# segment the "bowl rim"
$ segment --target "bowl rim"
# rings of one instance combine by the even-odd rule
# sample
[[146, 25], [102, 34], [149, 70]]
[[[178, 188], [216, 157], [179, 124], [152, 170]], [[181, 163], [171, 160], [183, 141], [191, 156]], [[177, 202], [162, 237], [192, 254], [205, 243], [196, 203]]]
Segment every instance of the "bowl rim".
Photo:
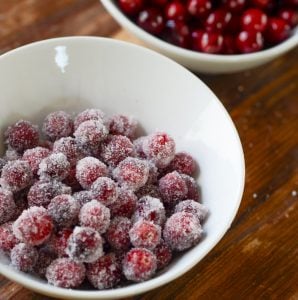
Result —
[[[171, 59], [150, 49], [130, 43], [109, 38], [85, 36], [70, 36], [68, 37], [62, 37], [43, 40], [31, 43], [12, 50], [5, 53], [0, 56], [0, 63], [8, 57], [16, 55], [24, 50], [35, 48], [60, 44], [64, 42], [67, 43], [77, 42], [98, 44], [105, 43], [117, 45], [144, 52], [150, 55], [157, 56], [171, 64], [175, 64], [177, 68], [186, 73], [190, 76], [200, 81], [205, 88], [212, 94], [215, 101], [231, 126], [231, 129], [236, 140], [237, 150], [239, 154], [239, 166], [241, 170], [241, 177], [239, 189], [233, 212], [230, 216], [230, 220], [222, 228], [213, 241], [207, 248], [205, 252], [195, 257], [186, 265], [184, 269], [173, 274], [164, 273], [147, 281], [131, 285], [130, 286], [107, 290], [82, 290], [59, 288], [32, 278], [23, 273], [9, 268], [0, 262], [0, 274], [13, 281], [31, 290], [54, 297], [77, 299], [107, 299], [122, 298], [144, 293], [164, 285], [183, 275], [191, 269], [209, 253], [222, 238], [230, 227], [235, 217], [240, 205], [243, 194], [245, 182], [245, 166], [244, 153], [238, 132], [229, 114], [220, 101], [210, 88], [196, 76], [184, 67]], [[168, 276], [162, 276], [166, 274]]]
[[173, 55], [177, 55], [192, 60], [219, 63], [237, 63], [241, 62], [245, 63], [250, 62], [264, 58], [274, 57], [288, 51], [298, 45], [298, 28], [294, 29], [294, 34], [286, 40], [275, 46], [258, 52], [245, 54], [223, 55], [225, 54], [212, 54], [197, 52], [179, 47], [171, 44], [147, 32], [138, 26], [125, 15], [112, 0], [100, 0], [103, 5], [118, 23], [136, 35], [139, 39], [149, 43], [152, 46], [167, 52]]

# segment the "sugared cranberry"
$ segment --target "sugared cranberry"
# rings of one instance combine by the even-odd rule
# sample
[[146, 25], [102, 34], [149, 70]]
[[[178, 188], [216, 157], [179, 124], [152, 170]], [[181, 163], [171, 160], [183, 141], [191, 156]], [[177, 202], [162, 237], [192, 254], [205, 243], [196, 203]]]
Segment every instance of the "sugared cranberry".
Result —
[[133, 225], [129, 232], [130, 240], [133, 246], [136, 247], [146, 248], [147, 249], [152, 250], [159, 244], [161, 236], [161, 230], [160, 226], [155, 224], [152, 222], [144, 220], [140, 220], [133, 224]]
[[143, 143], [146, 138], [146, 136], [143, 136], [138, 138], [133, 141], [134, 149], [137, 157], [145, 159], [146, 157], [146, 156], [143, 150]]
[[176, 1], [168, 4], [165, 9], [165, 13], [166, 19], [171, 20], [178, 20], [182, 21], [186, 18], [186, 14], [187, 12], [185, 7], [183, 3]]
[[132, 215], [135, 209], [137, 201], [137, 197], [134, 193], [134, 192], [128, 189], [124, 188], [119, 188], [118, 191], [118, 196], [116, 201], [109, 205], [110, 210], [112, 217], [119, 216], [130, 218]]
[[40, 245], [46, 241], [50, 236], [52, 232], [54, 226], [51, 218], [49, 214], [45, 208], [41, 207], [32, 207], [24, 211], [13, 224], [13, 232], [17, 238], [21, 241], [33, 246]]
[[23, 243], [19, 243], [12, 249], [10, 255], [11, 261], [11, 265], [15, 268], [19, 270], [24, 272], [28, 272], [32, 271], [35, 265], [38, 260], [38, 252], [33, 246]]
[[219, 9], [215, 10], [209, 14], [205, 21], [205, 29], [210, 32], [223, 32], [226, 28], [232, 17], [232, 14], [228, 11], [224, 9]]
[[146, 184], [146, 185], [142, 187], [137, 191], [136, 192], [136, 196], [139, 198], [141, 198], [145, 196], [149, 196], [160, 199], [161, 197], [160, 193], [159, 192], [158, 186], [154, 184]]
[[76, 140], [74, 138], [70, 137], [64, 137], [57, 140], [55, 141], [53, 145], [53, 152], [56, 153], [63, 153], [67, 158], [71, 165], [75, 165], [77, 161], [83, 157], [83, 155], [77, 144]]
[[14, 202], [13, 194], [9, 191], [0, 187], [0, 224], [3, 224], [8, 221], [13, 217], [16, 207], [15, 200]]
[[263, 47], [264, 43], [262, 34], [260, 32], [252, 31], [242, 31], [238, 34], [236, 42], [237, 46], [237, 47], [241, 53], [251, 53], [259, 51], [264, 48]]
[[63, 228], [51, 237], [50, 244], [54, 253], [59, 257], [66, 257], [66, 251], [68, 243], [68, 240], [73, 231], [72, 229], [68, 228]]
[[233, 13], [237, 13], [241, 12], [244, 8], [246, 4], [247, 0], [223, 0], [223, 5], [227, 10], [232, 12]]
[[143, 150], [149, 160], [151, 160], [155, 163], [157, 167], [162, 168], [167, 166], [175, 156], [175, 143], [172, 137], [171, 137], [166, 133], [161, 132], [157, 132], [150, 135], [144, 140], [143, 146]]
[[103, 255], [103, 242], [101, 237], [99, 233], [95, 229], [87, 227], [75, 227], [74, 231], [70, 236], [68, 240], [68, 244], [66, 252], [70, 258], [76, 261], [92, 263], [93, 262]]
[[86, 121], [93, 120], [101, 121], [103, 124], [104, 122], [105, 115], [104, 112], [99, 109], [86, 109], [77, 115], [74, 120], [74, 129], [76, 130], [79, 126], [82, 123]]
[[47, 207], [53, 197], [63, 194], [71, 194], [71, 188], [58, 181], [54, 180], [49, 180], [51, 181], [38, 181], [34, 183], [31, 187], [28, 193], [27, 198], [29, 207], [34, 206], [40, 206]]
[[279, 18], [271, 17], [268, 21], [268, 25], [266, 30], [264, 34], [265, 34], [265, 40], [269, 43], [274, 44], [279, 43], [288, 38], [290, 34], [290, 26], [283, 19]]
[[119, 163], [119, 164], [113, 171], [113, 176], [118, 182], [121, 186], [126, 187], [133, 190], [136, 190], [145, 185], [148, 179], [149, 173], [149, 165], [145, 160], [141, 160], [136, 158], [128, 157]]
[[168, 42], [174, 45], [184, 48], [188, 48], [190, 44], [191, 40], [189, 27], [188, 26], [185, 22], [181, 21], [173, 20], [168, 20], [166, 23], [165, 30], [163, 34], [163, 38]]
[[139, 199], [137, 203], [136, 209], [133, 216], [133, 221], [136, 222], [140, 220], [145, 220], [149, 221], [161, 226], [164, 224], [166, 218], [165, 215], [165, 210], [164, 206], [160, 200], [147, 195]]
[[91, 191], [93, 198], [105, 205], [110, 205], [116, 201], [118, 196], [118, 188], [116, 183], [111, 179], [107, 177], [100, 177], [96, 180], [95, 180], [91, 187]]
[[212, 1], [208, 0], [188, 0], [187, 5], [187, 9], [189, 14], [192, 16], [199, 18], [203, 18], [205, 17], [211, 12], [212, 8]]
[[130, 241], [129, 232], [129, 231], [131, 227], [131, 222], [128, 218], [124, 217], [115, 217], [111, 222], [110, 226], [107, 231], [106, 234], [106, 238], [111, 247], [116, 250], [128, 250], [131, 245]]
[[12, 126], [8, 127], [8, 128], [5, 133], [5, 137], [7, 138], [6, 143], [12, 148], [19, 152], [35, 147], [38, 145], [39, 135], [37, 126], [34, 125], [28, 121], [25, 121], [21, 120]]
[[96, 230], [100, 233], [105, 233], [110, 224], [110, 210], [102, 204], [100, 203], [96, 200], [93, 200], [83, 205], [80, 211], [79, 216], [79, 221], [81, 226], [86, 227], [90, 227]]
[[153, 276], [156, 270], [157, 266], [156, 258], [154, 254], [150, 250], [142, 248], [133, 248], [124, 257], [122, 265], [124, 274], [127, 279], [133, 281], [137, 282], [141, 282], [150, 278]]
[[0, 250], [4, 251], [9, 253], [15, 245], [19, 243], [19, 241], [15, 236], [13, 233], [12, 226], [12, 222], [8, 222], [0, 226]]
[[136, 15], [142, 9], [144, 2], [143, 0], [118, 0], [119, 5], [123, 12], [124, 12], [129, 15]]
[[201, 40], [203, 33], [204, 35], [204, 30], [200, 29], [196, 29], [191, 32], [192, 45], [192, 49], [197, 51], [201, 51]]
[[62, 137], [66, 137], [71, 135], [73, 131], [73, 122], [70, 115], [67, 113], [63, 111], [57, 111], [49, 114], [45, 119], [43, 124], [43, 128], [42, 128], [44, 133], [50, 140], [54, 141]]
[[88, 279], [93, 286], [99, 290], [111, 288], [117, 285], [120, 281], [122, 276], [121, 267], [117, 260], [117, 259], [114, 253], [110, 253], [106, 255], [101, 257], [96, 261], [90, 264], [87, 264], [87, 269], [86, 274]]
[[57, 226], [61, 228], [66, 227], [70, 227], [76, 224], [78, 219], [78, 215], [80, 210], [80, 205], [72, 196], [64, 194], [63, 195], [59, 195], [53, 198], [48, 206], [48, 212], [55, 224]]
[[45, 278], [46, 271], [48, 267], [57, 257], [56, 255], [45, 247], [44, 247], [38, 250], [38, 260], [34, 266], [33, 271], [34, 269], [34, 273], [35, 273], [42, 278]]
[[122, 135], [127, 137], [131, 139], [135, 136], [138, 124], [137, 120], [133, 117], [120, 114], [116, 114], [116, 115], [111, 116], [108, 121], [109, 125], [109, 130], [110, 134], [115, 135]]
[[197, 217], [201, 224], [204, 221], [208, 213], [208, 209], [203, 205], [193, 200], [186, 200], [179, 203], [175, 206], [175, 213], [180, 212], [184, 212], [191, 213]]
[[167, 168], [168, 173], [169, 172], [176, 171], [180, 173], [188, 174], [189, 175], [193, 175], [196, 170], [196, 165], [195, 161], [192, 156], [185, 152], [180, 152], [175, 155], [173, 160], [172, 160]]
[[187, 193], [186, 199], [190, 199], [192, 200], [199, 201], [200, 197], [200, 190], [198, 184], [193, 177], [190, 176], [185, 174], [181, 174], [181, 176], [186, 184], [188, 192]]
[[230, 55], [239, 53], [238, 52], [238, 50], [234, 36], [230, 35], [225, 35], [223, 38], [223, 48], [222, 52], [225, 54], [230, 54]]
[[138, 20], [138, 25], [146, 31], [155, 35], [156, 35], [160, 34], [164, 27], [164, 21], [162, 13], [157, 9], [155, 8], [146, 8], [139, 13]]
[[134, 156], [134, 147], [132, 143], [126, 136], [118, 135], [111, 135], [102, 143], [101, 147], [100, 156], [103, 161], [107, 164], [113, 167], [116, 167], [121, 161], [130, 156]]
[[278, 13], [278, 17], [282, 19], [292, 28], [294, 28], [298, 23], [298, 12], [293, 9], [289, 8], [281, 8]]
[[62, 180], [66, 178], [67, 177], [71, 167], [69, 162], [68, 161], [66, 156], [62, 153], [54, 153], [43, 159], [39, 165], [38, 175], [39, 175], [41, 179], [48, 180], [53, 179]]
[[268, 18], [267, 16], [262, 10], [254, 8], [250, 8], [252, 9], [247, 9], [243, 14], [241, 20], [241, 22], [242, 30], [247, 31], [255, 31], [264, 32], [266, 28], [268, 22]]
[[153, 251], [154, 255], [155, 254], [157, 261], [157, 269], [160, 270], [167, 266], [171, 260], [172, 258], [172, 252], [169, 246], [165, 243], [163, 239], [162, 238], [160, 242]]
[[71, 188], [73, 192], [80, 191], [82, 187], [81, 186], [76, 177], [76, 165], [72, 165], [70, 169], [67, 176], [62, 182]]
[[197, 217], [191, 213], [183, 212], [179, 212], [174, 214], [166, 221], [165, 226], [163, 232], [163, 236], [166, 242], [173, 250], [182, 251], [191, 247], [197, 244], [201, 238], [203, 232], [199, 221]]
[[167, 174], [159, 180], [159, 190], [163, 199], [164, 202], [168, 204], [173, 204], [177, 202], [186, 198], [188, 191], [187, 185], [186, 184], [181, 175], [176, 171]]
[[108, 174], [108, 170], [106, 165], [96, 158], [92, 157], [86, 157], [80, 160], [79, 160], [76, 166], [76, 177], [81, 186], [85, 189], [89, 189], [95, 180], [100, 177], [109, 175]]
[[58, 258], [51, 263], [48, 267], [46, 271], [46, 277], [49, 283], [55, 286], [66, 288], [73, 288], [78, 287], [82, 283], [85, 278], [86, 269], [83, 263], [76, 262], [68, 258]]
[[75, 193], [72, 195], [75, 200], [79, 203], [81, 207], [85, 204], [92, 200], [93, 198], [91, 191], [90, 191], [82, 190], [84, 191], [79, 191]]
[[37, 175], [37, 174], [39, 167], [40, 162], [49, 155], [50, 155], [50, 150], [46, 149], [48, 148], [40, 147], [34, 147], [36, 148], [29, 149], [25, 151], [23, 155], [22, 160], [27, 161], [30, 167], [33, 174], [33, 175]]

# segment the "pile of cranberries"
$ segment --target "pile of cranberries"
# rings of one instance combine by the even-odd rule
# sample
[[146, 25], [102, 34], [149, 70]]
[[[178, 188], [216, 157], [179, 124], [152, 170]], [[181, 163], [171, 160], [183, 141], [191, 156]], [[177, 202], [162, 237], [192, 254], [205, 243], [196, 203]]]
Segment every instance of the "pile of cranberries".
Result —
[[174, 45], [196, 51], [213, 54], [236, 54], [256, 52], [275, 45], [283, 41], [289, 37], [293, 28], [298, 24], [298, 16], [297, 12], [298, 4], [298, 0], [117, 0], [118, 5], [123, 12], [142, 28], [146, 31]]
[[44, 120], [41, 133], [37, 126], [28, 121], [21, 120], [8, 128], [5, 133], [7, 149], [0, 161], [0, 250], [10, 257], [12, 266], [18, 270], [35, 274], [45, 279], [52, 285], [67, 288], [77, 288], [86, 280], [97, 289], [106, 289], [116, 287], [131, 282], [140, 282], [148, 279], [169, 264], [174, 254], [196, 245], [202, 237], [202, 225], [208, 213], [207, 208], [200, 203], [199, 187], [193, 177], [196, 172], [197, 166], [193, 158], [185, 152], [175, 153], [175, 141], [165, 132], [156, 132], [146, 136], [136, 137], [138, 125], [136, 119], [120, 114], [107, 117], [100, 109], [87, 109], [74, 117], [63, 111], [52, 112]]

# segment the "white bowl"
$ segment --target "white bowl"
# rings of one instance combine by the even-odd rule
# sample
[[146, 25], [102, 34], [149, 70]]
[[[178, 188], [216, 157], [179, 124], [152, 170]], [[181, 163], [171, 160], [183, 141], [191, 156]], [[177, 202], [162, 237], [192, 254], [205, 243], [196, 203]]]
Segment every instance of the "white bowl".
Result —
[[166, 131], [176, 139], [178, 148], [188, 151], [196, 158], [200, 166], [199, 183], [202, 189], [203, 202], [210, 210], [210, 215], [204, 226], [206, 237], [195, 247], [188, 251], [170, 265], [167, 271], [148, 281], [117, 289], [102, 291], [91, 291], [64, 289], [52, 286], [43, 281], [25, 273], [18, 272], [9, 267], [9, 260], [2, 255], [0, 259], [0, 273], [10, 279], [28, 288], [44, 294], [65, 299], [115, 299], [145, 292], [165, 284], [182, 275], [200, 261], [218, 242], [229, 228], [236, 213], [242, 197], [244, 182], [244, 161], [242, 147], [236, 130], [228, 114], [221, 103], [207, 86], [191, 73], [176, 63], [150, 50], [130, 44], [109, 39], [86, 37], [72, 37], [47, 40], [22, 47], [0, 56], [0, 101], [1, 105], [0, 116], [2, 133], [6, 126], [22, 118], [40, 123], [48, 112], [60, 109], [76, 112], [89, 107], [98, 107], [109, 113], [121, 112], [133, 115], [138, 118], [146, 131], [150, 132], [157, 129]]
[[298, 45], [298, 29], [291, 37], [280, 44], [268, 49], [256, 53], [235, 55], [221, 55], [207, 54], [184, 49], [168, 43], [150, 34], [143, 30], [133, 22], [119, 9], [114, 0], [100, 0], [104, 6], [115, 19], [118, 23], [136, 36], [151, 48], [173, 59], [188, 68], [194, 71], [213, 74], [228, 73], [237, 72], [259, 66], [268, 62], [285, 53]]

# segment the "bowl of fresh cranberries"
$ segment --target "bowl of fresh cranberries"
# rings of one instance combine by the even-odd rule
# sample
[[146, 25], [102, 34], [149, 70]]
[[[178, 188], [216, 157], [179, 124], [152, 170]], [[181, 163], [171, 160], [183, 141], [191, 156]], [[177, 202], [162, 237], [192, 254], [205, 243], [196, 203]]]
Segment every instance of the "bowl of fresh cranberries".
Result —
[[152, 48], [166, 55], [194, 71], [209, 73], [230, 73], [244, 70], [264, 64], [288, 51], [298, 45], [298, 34], [297, 30], [298, 18], [298, 0], [220, 0], [216, 1], [210, 0], [101, 0], [102, 3], [115, 19], [123, 26]]
[[47, 295], [64, 299], [117, 299], [142, 293], [168, 283], [191, 269], [216, 245], [231, 225], [241, 200], [244, 183], [244, 158], [239, 136], [228, 114], [216, 96], [198, 78], [175, 62], [146, 48], [110, 39], [83, 37], [71, 37], [43, 41], [22, 47], [0, 56], [1, 123], [0, 156], [0, 274], [28, 288]]

